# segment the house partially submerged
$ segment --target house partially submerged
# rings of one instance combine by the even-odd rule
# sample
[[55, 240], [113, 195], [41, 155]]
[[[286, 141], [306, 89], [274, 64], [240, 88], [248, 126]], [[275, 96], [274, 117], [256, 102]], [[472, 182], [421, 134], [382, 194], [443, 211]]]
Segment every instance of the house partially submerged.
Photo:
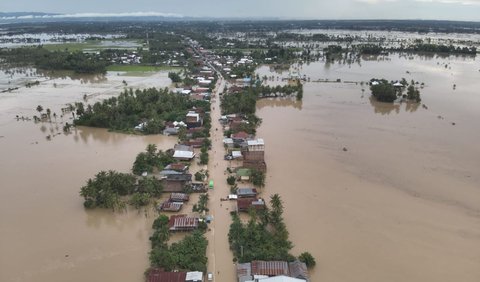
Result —
[[180, 211], [183, 205], [183, 203], [179, 202], [173, 202], [167, 201], [159, 205], [158, 209], [161, 211], [177, 212]]
[[238, 198], [256, 198], [257, 194], [257, 190], [254, 188], [238, 188], [237, 191]]
[[183, 163], [174, 163], [167, 165], [165, 168], [165, 170], [172, 170], [182, 172], [186, 172], [188, 169], [188, 165], [187, 165]]
[[199, 224], [199, 218], [197, 217], [190, 217], [186, 215], [174, 215], [176, 216], [171, 216], [169, 220], [169, 231], [191, 231], [197, 229]]
[[201, 148], [205, 142], [205, 138], [194, 138], [196, 139], [191, 139], [187, 141], [184, 141], [183, 144], [184, 145], [190, 146], [194, 148]]
[[237, 277], [239, 282], [265, 281], [266, 282], [305, 282], [309, 281], [305, 263], [298, 261], [288, 263], [284, 261], [253, 261], [250, 263], [243, 263], [237, 264]]
[[251, 140], [247, 140], [247, 148], [249, 152], [256, 151], [264, 151], [265, 149], [265, 144], [264, 139], [258, 138], [259, 139]]
[[185, 202], [189, 201], [189, 195], [185, 193], [171, 193], [169, 200], [171, 202]]
[[265, 203], [262, 199], [248, 198], [238, 198], [237, 201], [237, 210], [240, 212], [248, 212], [250, 208], [252, 208], [258, 211], [259, 210], [264, 210], [265, 208]]
[[259, 138], [254, 140], [247, 140], [245, 145], [242, 150], [243, 159], [244, 159], [243, 163], [243, 167], [260, 171], [264, 173], [266, 172], [267, 168], [265, 160], [265, 143], [263, 139]]
[[239, 168], [238, 170], [237, 168], [236, 174], [239, 179], [243, 181], [249, 181], [250, 179], [251, 174], [251, 170], [247, 168]]
[[203, 122], [203, 120], [200, 114], [194, 111], [187, 112], [185, 124], [186, 123], [188, 128], [193, 128], [202, 126]]
[[163, 190], [165, 192], [183, 192], [185, 188], [185, 186], [190, 184], [192, 179], [192, 174], [183, 173], [181, 174], [170, 174], [162, 177], [161, 182], [162, 180]]
[[186, 272], [166, 272], [162, 270], [158, 269], [152, 269], [148, 272], [147, 277], [147, 282], [185, 282], [186, 280]]
[[228, 148], [230, 148], [230, 149], [234, 147], [234, 142], [232, 138], [224, 138], [223, 141], [224, 145]]
[[149, 282], [203, 282], [203, 273], [198, 271], [186, 272], [166, 272], [161, 269], [153, 268], [148, 271], [146, 281]]
[[249, 134], [243, 131], [238, 132], [233, 134], [231, 134], [231, 138], [235, 144], [239, 144], [246, 141], [250, 136]]
[[174, 147], [174, 151], [173, 158], [175, 158], [177, 160], [184, 161], [188, 161], [192, 160], [195, 156], [194, 150], [192, 146], [191, 146], [176, 144]]
[[266, 162], [262, 161], [250, 161], [244, 160], [243, 163], [243, 167], [247, 169], [260, 171], [261, 172], [265, 173], [267, 169], [267, 167]]

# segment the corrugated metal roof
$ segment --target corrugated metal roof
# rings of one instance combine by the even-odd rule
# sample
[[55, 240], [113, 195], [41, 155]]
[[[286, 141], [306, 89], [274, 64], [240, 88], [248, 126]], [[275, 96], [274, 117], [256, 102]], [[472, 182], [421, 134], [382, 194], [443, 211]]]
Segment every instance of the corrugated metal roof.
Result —
[[188, 201], [189, 199], [189, 195], [184, 193], [171, 193], [170, 200], [173, 201]]
[[251, 279], [251, 263], [238, 263], [236, 269], [237, 267], [237, 275], [238, 277], [243, 276], [249, 276]]
[[203, 273], [198, 271], [193, 271], [195, 272], [187, 272], [186, 275], [186, 281], [190, 282], [191, 281], [203, 281]]
[[281, 276], [269, 277], [270, 278], [260, 279], [257, 281], [261, 282], [305, 282], [305, 280], [301, 279], [294, 278], [282, 275]]
[[264, 145], [265, 145], [264, 139], [258, 138], [260, 139], [252, 140], [247, 140], [248, 147], [249, 146]]
[[178, 215], [176, 216], [171, 216], [169, 222], [170, 230], [174, 231], [178, 229], [188, 229], [192, 228], [193, 229], [198, 227], [199, 218], [195, 217], [188, 217], [185, 215]]
[[232, 134], [232, 138], [235, 139], [245, 139], [249, 137], [249, 134], [243, 131], [239, 131], [241, 132], [238, 132], [234, 134]]
[[149, 274], [147, 278], [147, 282], [185, 282], [186, 274], [185, 272], [164, 272], [158, 269], [154, 269], [149, 272]]
[[192, 159], [195, 155], [195, 153], [190, 151], [180, 151], [176, 150], [174, 153], [173, 158], [179, 158]]
[[178, 211], [182, 208], [183, 204], [184, 203], [172, 202], [166, 202], [161, 205], [161, 210], [166, 211]]
[[290, 275], [291, 277], [303, 279], [308, 280], [308, 272], [306, 264], [297, 260], [293, 262], [290, 262], [289, 265], [289, 269]]
[[257, 194], [257, 190], [254, 188], [238, 188], [237, 191], [237, 195], [241, 196], [246, 195], [255, 195]]
[[288, 263], [284, 261], [252, 261], [251, 266], [252, 264], [251, 270], [252, 274], [257, 275], [255, 274], [272, 276], [281, 275], [287, 275], [289, 274]]

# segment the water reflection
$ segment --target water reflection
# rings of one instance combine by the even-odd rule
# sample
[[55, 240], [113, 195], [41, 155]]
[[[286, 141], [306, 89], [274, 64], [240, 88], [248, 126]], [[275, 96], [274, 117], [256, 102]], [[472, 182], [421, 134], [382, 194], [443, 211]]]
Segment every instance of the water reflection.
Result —
[[267, 98], [263, 99], [260, 99], [257, 103], [257, 109], [262, 109], [268, 107], [274, 107], [272, 108], [281, 107], [292, 107], [299, 110], [302, 110], [303, 102], [302, 100], [297, 100], [294, 98]]
[[73, 80], [79, 80], [81, 84], [96, 83], [100, 83], [105, 82], [108, 80], [105, 74], [78, 74], [71, 71], [49, 71], [39, 70], [36, 72], [40, 75], [49, 79], [60, 79], [64, 80], [68, 79]]
[[[398, 115], [403, 107], [405, 112], [407, 112], [411, 113], [415, 112], [419, 109], [421, 104], [419, 103], [412, 102], [406, 101], [408, 102], [392, 103], [386, 103], [377, 101], [373, 96], [369, 97], [370, 104], [373, 108], [375, 114], [388, 115], [394, 112]], [[405, 105], [404, 107], [402, 106]]]

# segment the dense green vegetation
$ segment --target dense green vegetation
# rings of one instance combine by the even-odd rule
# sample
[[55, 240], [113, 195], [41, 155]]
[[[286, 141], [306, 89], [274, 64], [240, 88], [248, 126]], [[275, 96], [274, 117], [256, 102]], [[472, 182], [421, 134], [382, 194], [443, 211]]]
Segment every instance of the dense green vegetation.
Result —
[[[421, 101], [420, 92], [416, 85], [419, 83], [412, 80], [410, 84], [406, 89], [408, 93], [403, 95], [405, 88], [408, 84], [406, 80], [402, 78], [401, 84], [404, 86], [398, 87], [394, 87], [392, 82], [388, 82], [388, 81], [384, 79], [379, 80], [375, 79], [372, 79], [370, 88], [373, 96], [379, 101], [383, 102], [387, 102], [391, 103], [401, 96], [404, 98], [417, 103]], [[374, 83], [378, 82], [378, 84]]]
[[379, 83], [376, 85], [371, 85], [370, 89], [371, 89], [372, 94], [378, 101], [383, 102], [390, 102], [390, 103], [396, 100], [397, 96], [394, 88], [392, 84], [383, 78], [382, 80], [378, 80]]
[[170, 72], [169, 71], [168, 76], [172, 81], [174, 83], [178, 83], [182, 82], [182, 78], [181, 77], [178, 73], [174, 72]]
[[264, 187], [265, 185], [265, 173], [264, 173], [261, 171], [254, 169], [253, 169], [251, 173], [251, 176], [252, 184], [258, 187]]
[[132, 168], [132, 172], [137, 175], [141, 175], [144, 172], [153, 173], [154, 169], [158, 170], [162, 170], [166, 166], [171, 163], [175, 161], [173, 157], [169, 154], [161, 150], [157, 150], [157, 146], [153, 144], [149, 144], [146, 149], [146, 152], [142, 152], [137, 155], [134, 163]]
[[412, 101], [419, 102], [421, 101], [420, 92], [415, 86], [415, 84], [413, 80], [412, 80], [411, 84], [408, 86], [407, 91], [407, 99], [408, 99]]
[[142, 90], [126, 90], [117, 97], [113, 97], [86, 107], [85, 111], [75, 122], [76, 125], [80, 125], [107, 128], [120, 131], [133, 132], [134, 127], [145, 121], [145, 126], [141, 132], [145, 134], [160, 134], [165, 127], [165, 121], [176, 121], [184, 120], [186, 113], [193, 107], [209, 109], [209, 102], [191, 100], [187, 97], [169, 92], [167, 88], [161, 89], [150, 88]]
[[[85, 201], [83, 205], [87, 208], [110, 208], [112, 209], [125, 207], [127, 203], [137, 207], [148, 205], [153, 197], [158, 197], [161, 195], [163, 188], [161, 182], [157, 179], [148, 177], [140, 179], [137, 184], [137, 180], [134, 175], [109, 171], [110, 172], [100, 171], [93, 179], [89, 179], [86, 185], [81, 188], [80, 195], [84, 197]], [[132, 196], [129, 198], [125, 196]]]
[[282, 217], [283, 211], [283, 205], [279, 194], [274, 194], [270, 199], [271, 210], [257, 212], [250, 210], [250, 218], [247, 224], [242, 223], [238, 214], [232, 212], [232, 223], [228, 235], [230, 247], [234, 254], [234, 259], [242, 263], [254, 260], [279, 260], [292, 261], [296, 258], [289, 253], [293, 245], [288, 238], [289, 235]]
[[93, 208], [97, 207], [106, 208], [113, 208], [122, 207], [126, 204], [121, 198], [121, 196], [125, 196], [133, 194], [135, 191], [136, 178], [132, 175], [110, 171], [109, 172], [101, 171], [93, 179], [89, 179], [86, 185], [81, 188], [80, 195], [85, 198], [84, 206], [88, 208]]
[[198, 203], [193, 205], [192, 210], [194, 212], [203, 213], [204, 211], [207, 212], [209, 211], [208, 206], [207, 208], [209, 197], [210, 196], [206, 193], [200, 195]]
[[77, 51], [71, 52], [67, 50], [61, 51], [53, 51], [53, 52], [41, 47], [27, 47], [7, 49], [0, 49], [0, 57], [4, 58], [6, 63], [17, 66], [33, 65], [37, 68], [47, 70], [70, 70], [79, 73], [105, 73], [108, 62], [98, 55], [85, 53]]
[[315, 266], [316, 264], [315, 258], [308, 252], [304, 252], [298, 257], [299, 261], [304, 262], [306, 264], [307, 268], [311, 268]]
[[150, 238], [152, 249], [150, 253], [150, 262], [152, 267], [159, 267], [165, 269], [165, 271], [199, 271], [206, 272], [206, 267], [208, 259], [206, 256], [206, 250], [208, 242], [202, 231], [198, 230], [193, 232], [180, 241], [169, 246], [168, 241], [170, 237], [168, 226], [168, 217], [164, 215], [160, 215], [153, 223], [153, 234]]

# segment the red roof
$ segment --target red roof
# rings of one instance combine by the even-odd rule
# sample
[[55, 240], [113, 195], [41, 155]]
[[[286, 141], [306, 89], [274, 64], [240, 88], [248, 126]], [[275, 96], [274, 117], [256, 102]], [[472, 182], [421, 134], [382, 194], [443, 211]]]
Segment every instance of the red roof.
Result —
[[247, 139], [249, 136], [249, 134], [243, 131], [242, 131], [232, 134], [232, 138], [241, 139]]
[[284, 261], [252, 261], [251, 264], [251, 273], [254, 275], [261, 275], [274, 276], [283, 275], [288, 276], [289, 272], [288, 263]]
[[186, 165], [182, 163], [174, 163], [170, 164], [170, 169], [175, 170], [182, 171], [186, 169]]
[[153, 269], [151, 270], [150, 270], [147, 278], [147, 282], [185, 282], [186, 280], [186, 272], [165, 272], [159, 269]]
[[188, 134], [189, 133], [200, 132], [204, 130], [204, 127], [194, 127], [196, 128], [191, 128], [187, 129]]

